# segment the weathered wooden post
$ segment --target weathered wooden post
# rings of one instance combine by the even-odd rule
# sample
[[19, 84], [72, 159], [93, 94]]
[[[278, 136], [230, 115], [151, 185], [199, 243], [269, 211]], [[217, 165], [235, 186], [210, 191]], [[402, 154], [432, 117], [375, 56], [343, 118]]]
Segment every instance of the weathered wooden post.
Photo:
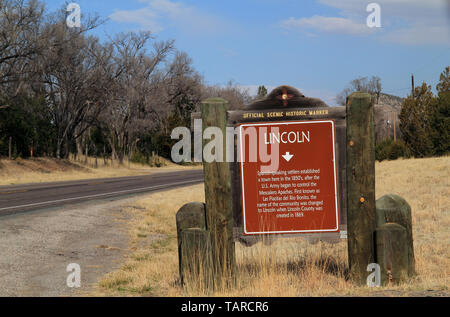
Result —
[[9, 160], [12, 160], [12, 138], [10, 135], [9, 140], [9, 147], [8, 156]]
[[367, 276], [367, 266], [371, 263], [375, 263], [374, 252], [374, 239], [373, 235], [376, 227], [375, 206], [375, 153], [374, 130], [374, 116], [373, 101], [371, 95], [367, 93], [356, 92], [349, 96], [347, 102], [347, 208], [348, 230], [348, 251], [350, 272], [353, 279], [361, 284], [365, 284]]
[[[405, 240], [406, 238], [405, 245], [407, 259], [406, 263], [407, 267], [408, 276], [413, 276], [415, 273], [415, 264], [413, 243], [412, 222], [411, 207], [401, 196], [390, 194], [379, 198], [376, 202], [376, 213], [377, 229], [388, 223], [395, 223], [405, 228], [406, 233]], [[384, 252], [383, 249], [379, 249], [384, 245], [379, 245], [377, 241], [377, 248], [376, 252], [377, 256], [377, 262], [381, 265], [383, 264], [379, 262], [378, 256]], [[400, 243], [396, 241], [391, 242], [395, 244]], [[399, 258], [403, 252], [402, 250]]]
[[377, 262], [380, 266], [381, 272], [381, 284], [384, 285], [392, 283], [398, 283], [405, 280], [408, 276], [408, 252], [407, 233], [406, 228], [396, 223], [386, 223], [376, 228], [375, 232], [376, 258]]
[[[231, 185], [231, 178], [229, 164], [225, 159], [226, 147], [226, 133], [228, 102], [220, 98], [211, 98], [202, 102], [202, 111], [203, 133], [210, 128], [215, 127], [219, 128], [222, 132], [222, 140], [216, 140], [219, 148], [214, 149], [216, 155], [221, 152], [222, 158], [219, 154], [219, 160], [209, 160], [204, 153], [203, 158], [203, 162], [205, 185], [206, 211], [206, 218], [207, 228], [211, 235], [211, 241], [214, 278], [214, 286], [217, 287], [227, 286], [222, 283], [228, 284], [233, 283], [235, 274], [235, 248], [233, 234], [232, 198]], [[203, 149], [210, 141], [203, 139]]]
[[[193, 202], [187, 204], [180, 208], [176, 215], [177, 234], [178, 244], [179, 263], [179, 267], [180, 277], [182, 284], [184, 284], [184, 269], [187, 268], [194, 267], [196, 264], [191, 264], [185, 263], [191, 260], [196, 260], [189, 257], [187, 258], [183, 258], [183, 248], [185, 254], [188, 247], [195, 243], [190, 239], [191, 235], [187, 234], [185, 237], [183, 234], [184, 231], [191, 229], [206, 230], [205, 206], [204, 203], [197, 202]], [[200, 235], [194, 235], [193, 239], [198, 240]], [[191, 253], [196, 253], [193, 249]]]
[[207, 293], [213, 290], [213, 276], [211, 268], [212, 255], [211, 252], [211, 235], [209, 231], [198, 228], [189, 228], [182, 231], [180, 237], [182, 242], [180, 246], [180, 268], [182, 283], [186, 287]]

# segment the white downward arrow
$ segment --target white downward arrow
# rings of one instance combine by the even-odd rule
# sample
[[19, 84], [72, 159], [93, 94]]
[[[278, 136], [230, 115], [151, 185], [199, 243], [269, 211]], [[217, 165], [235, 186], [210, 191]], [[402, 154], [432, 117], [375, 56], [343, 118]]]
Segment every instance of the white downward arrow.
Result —
[[286, 154], [282, 156], [288, 163], [294, 156], [295, 155], [291, 155], [290, 152], [287, 152]]

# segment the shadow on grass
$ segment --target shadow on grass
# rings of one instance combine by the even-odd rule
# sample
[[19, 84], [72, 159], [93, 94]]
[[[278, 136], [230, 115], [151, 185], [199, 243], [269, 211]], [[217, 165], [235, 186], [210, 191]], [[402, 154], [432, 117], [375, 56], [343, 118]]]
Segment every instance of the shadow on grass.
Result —
[[295, 274], [300, 274], [307, 271], [312, 267], [313, 267], [324, 273], [333, 275], [339, 278], [343, 278], [347, 281], [350, 277], [348, 265], [338, 261], [334, 258], [326, 257], [327, 258], [312, 259], [298, 258], [300, 259], [291, 260], [285, 263], [271, 263], [270, 259], [265, 264], [255, 262], [238, 264], [238, 271], [253, 276], [257, 276], [264, 269], [268, 269], [277, 272], [287, 272]]

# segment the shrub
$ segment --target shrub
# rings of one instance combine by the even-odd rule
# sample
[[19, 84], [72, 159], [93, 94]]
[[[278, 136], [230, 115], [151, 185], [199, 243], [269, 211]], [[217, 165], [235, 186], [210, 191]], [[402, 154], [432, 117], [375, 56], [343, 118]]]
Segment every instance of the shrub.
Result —
[[135, 163], [138, 163], [144, 165], [148, 165], [151, 167], [161, 167], [166, 166], [164, 159], [157, 155], [153, 155], [153, 154], [150, 156], [146, 155], [139, 151], [136, 151], [131, 157], [131, 161]]
[[131, 157], [131, 162], [136, 163], [138, 163], [144, 165], [150, 164], [149, 163], [148, 157], [147, 157], [139, 151], [136, 151]]
[[401, 157], [409, 157], [411, 156], [410, 152], [407, 147], [403, 141], [392, 141], [389, 137], [378, 144], [376, 146], [375, 150], [376, 160], [380, 161], [387, 160], [395, 160]]
[[161, 167], [166, 166], [165, 160], [161, 158], [161, 157], [157, 155], [154, 155], [150, 157], [149, 161], [149, 165], [152, 167]]

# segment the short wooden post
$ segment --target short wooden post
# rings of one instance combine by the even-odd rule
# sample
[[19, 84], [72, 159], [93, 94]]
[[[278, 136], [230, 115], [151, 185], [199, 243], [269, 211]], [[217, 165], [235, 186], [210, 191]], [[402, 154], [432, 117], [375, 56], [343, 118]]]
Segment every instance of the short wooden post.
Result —
[[88, 165], [88, 142], [85, 138], [85, 143], [86, 141], [85, 146], [85, 165]]
[[211, 260], [212, 256], [211, 251], [211, 235], [209, 231], [198, 228], [189, 228], [181, 231], [181, 255], [182, 261], [181, 265], [182, 277], [182, 282], [184, 286], [204, 293], [208, 293], [212, 290], [213, 284], [213, 273], [211, 269]]
[[12, 158], [12, 137], [9, 137], [9, 148], [8, 155], [10, 161]]
[[[205, 204], [198, 202], [192, 202], [194, 203], [189, 203], [180, 208], [176, 215], [177, 234], [178, 242], [179, 266], [180, 278], [182, 283], [184, 283], [183, 272], [183, 267], [186, 267], [187, 264], [183, 264], [189, 259], [183, 259], [182, 244], [183, 246], [183, 231], [190, 229], [195, 228], [202, 230], [206, 230], [206, 225]], [[185, 254], [191, 253], [195, 253], [195, 249], [188, 253], [187, 250], [188, 246], [192, 245], [192, 241], [185, 241], [184, 246]], [[189, 233], [187, 237], [190, 237]], [[198, 237], [193, 237], [196, 239]]]
[[360, 284], [365, 284], [367, 277], [367, 265], [374, 262], [374, 242], [373, 235], [376, 227], [375, 212], [375, 152], [374, 129], [374, 116], [373, 101], [370, 95], [366, 93], [357, 92], [350, 95], [347, 101], [347, 163], [346, 167], [347, 175], [347, 207], [348, 229], [348, 251], [350, 272], [353, 279]]
[[406, 233], [408, 254], [408, 275], [412, 277], [415, 273], [415, 262], [413, 242], [412, 223], [411, 207], [401, 196], [390, 194], [379, 198], [376, 202], [376, 210], [377, 228], [387, 223], [396, 223], [402, 226], [406, 229]]
[[106, 153], [106, 145], [104, 145], [103, 150], [103, 156], [104, 166], [107, 166]]
[[[234, 279], [236, 262], [235, 261], [235, 248], [233, 236], [232, 195], [231, 188], [231, 178], [229, 164], [225, 159], [226, 147], [226, 131], [228, 102], [220, 98], [212, 98], [202, 102], [202, 111], [203, 131], [211, 127], [218, 127], [222, 132], [223, 149], [215, 149], [216, 153], [221, 151], [223, 156], [220, 162], [216, 160], [212, 162], [208, 162], [203, 154], [203, 161], [205, 185], [206, 211], [207, 228], [211, 232], [214, 274], [215, 278], [214, 285], [218, 287], [225, 286], [222, 282], [233, 283]], [[203, 149], [206, 144], [213, 141], [207, 140], [203, 140]]]
[[396, 223], [387, 223], [376, 228], [375, 234], [376, 248], [376, 258], [377, 262], [380, 266], [381, 272], [381, 284], [386, 285], [392, 283], [398, 283], [405, 280], [408, 275], [408, 258], [407, 235], [406, 229], [402, 226]]

